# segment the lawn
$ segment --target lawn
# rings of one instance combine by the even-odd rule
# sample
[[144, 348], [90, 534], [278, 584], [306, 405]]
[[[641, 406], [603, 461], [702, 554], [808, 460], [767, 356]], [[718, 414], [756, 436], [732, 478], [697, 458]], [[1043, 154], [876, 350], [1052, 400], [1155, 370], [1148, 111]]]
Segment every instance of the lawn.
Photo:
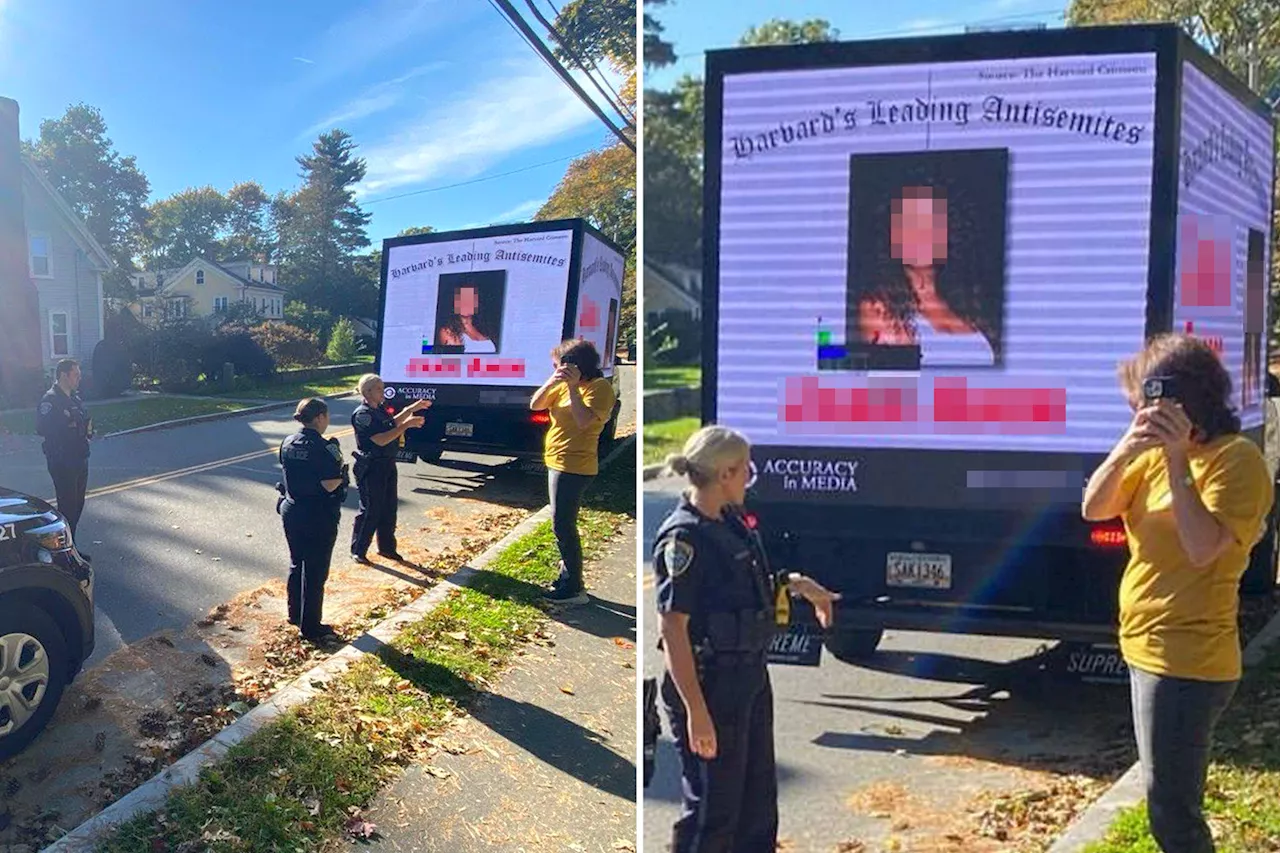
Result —
[[[1264, 662], [1248, 671], [1232, 703], [1224, 715], [1215, 734], [1213, 757], [1206, 792], [1206, 813], [1222, 853], [1275, 850], [1280, 833], [1280, 649], [1273, 649]], [[1158, 853], [1158, 848], [1150, 834], [1144, 805], [1122, 811], [1104, 840], [1087, 847], [1086, 853]]]
[[[559, 555], [549, 521], [510, 545], [464, 589], [457, 592], [421, 620], [408, 626], [392, 643], [358, 660], [346, 674], [327, 684], [316, 682], [317, 697], [262, 728], [201, 773], [195, 784], [174, 791], [162, 810], [127, 822], [97, 848], [109, 853], [200, 850], [233, 852], [340, 849], [339, 837], [367, 838], [374, 828], [363, 821], [362, 810], [405, 766], [427, 759], [452, 721], [468, 712], [525, 644], [541, 636], [546, 617], [538, 597], [556, 573]], [[627, 521], [635, 519], [635, 457], [624, 455], [602, 476], [586, 497], [580, 523], [589, 560], [599, 555]]]
[[644, 463], [648, 465], [662, 463], [668, 454], [677, 452], [692, 433], [700, 427], [700, 419], [696, 417], [684, 417], [671, 420], [645, 424], [643, 436], [644, 444]]
[[[103, 436], [120, 431], [188, 417], [241, 410], [250, 404], [218, 399], [189, 399], [158, 396], [88, 406], [96, 436]], [[36, 435], [35, 412], [31, 410], [0, 415], [0, 433]]]
[[643, 377], [643, 386], [645, 391], [667, 389], [681, 387], [695, 387], [700, 385], [701, 377], [701, 368], [697, 365], [663, 366], [645, 366]]
[[304, 382], [281, 383], [277, 382], [237, 382], [237, 387], [233, 390], [218, 393], [217, 396], [236, 398], [270, 400], [295, 400], [313, 396], [324, 396], [354, 390], [356, 382], [364, 371], [360, 371], [335, 377], [330, 377]]

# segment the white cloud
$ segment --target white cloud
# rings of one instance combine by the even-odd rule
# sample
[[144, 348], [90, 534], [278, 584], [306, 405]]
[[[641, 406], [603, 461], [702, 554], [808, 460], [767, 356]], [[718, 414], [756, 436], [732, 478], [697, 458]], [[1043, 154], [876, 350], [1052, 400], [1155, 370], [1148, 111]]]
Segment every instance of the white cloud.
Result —
[[534, 199], [520, 204], [483, 222], [473, 222], [462, 227], [471, 228], [493, 225], [507, 224], [527, 221], [546, 203], [546, 199]]
[[299, 56], [296, 56], [292, 59], [297, 62], [309, 65], [315, 64], [314, 60]]
[[405, 95], [404, 84], [416, 78], [448, 65], [442, 62], [434, 62], [418, 66], [401, 75], [369, 87], [335, 112], [305, 129], [299, 135], [299, 139], [309, 138], [320, 132], [382, 112], [399, 104]]
[[387, 140], [362, 147], [361, 155], [367, 160], [368, 172], [358, 191], [362, 195], [380, 193], [445, 177], [455, 181], [474, 177], [515, 151], [548, 143], [598, 122], [597, 117], [535, 58], [498, 63], [499, 74], [480, 83], [451, 101], [440, 103], [424, 113], [406, 118], [399, 132]]

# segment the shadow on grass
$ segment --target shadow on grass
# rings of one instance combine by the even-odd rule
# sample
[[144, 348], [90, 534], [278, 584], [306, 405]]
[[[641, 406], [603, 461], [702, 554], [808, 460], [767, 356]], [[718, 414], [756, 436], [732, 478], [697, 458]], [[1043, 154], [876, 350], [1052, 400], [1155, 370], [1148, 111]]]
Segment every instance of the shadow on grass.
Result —
[[510, 699], [499, 694], [478, 691], [468, 682], [446, 667], [419, 659], [384, 644], [378, 644], [375, 654], [383, 664], [420, 689], [469, 705], [474, 718], [505, 739], [547, 764], [599, 790], [635, 802], [635, 765], [604, 745], [600, 735], [568, 719], [531, 703]]

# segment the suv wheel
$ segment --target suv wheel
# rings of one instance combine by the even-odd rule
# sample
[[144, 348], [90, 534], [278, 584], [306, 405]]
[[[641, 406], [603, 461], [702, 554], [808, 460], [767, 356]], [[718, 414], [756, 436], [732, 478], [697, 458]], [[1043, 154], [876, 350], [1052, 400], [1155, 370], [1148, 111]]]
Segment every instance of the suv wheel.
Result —
[[42, 610], [29, 606], [20, 608], [12, 604], [0, 604], [0, 663], [0, 760], [16, 755], [36, 738], [52, 718], [67, 683], [70, 666], [65, 639], [54, 620]]

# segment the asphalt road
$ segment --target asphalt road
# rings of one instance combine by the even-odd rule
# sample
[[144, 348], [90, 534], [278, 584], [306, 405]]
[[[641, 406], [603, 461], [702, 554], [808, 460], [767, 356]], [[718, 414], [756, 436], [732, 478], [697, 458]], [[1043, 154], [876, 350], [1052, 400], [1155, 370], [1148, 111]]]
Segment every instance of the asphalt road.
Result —
[[[106, 438], [95, 442], [90, 463], [89, 495], [78, 532], [79, 545], [93, 556], [96, 579], [97, 646], [89, 667], [117, 649], [161, 629], [185, 626], [235, 595], [287, 574], [287, 550], [275, 508], [274, 485], [280, 477], [275, 454], [280, 441], [297, 428], [287, 408], [158, 431]], [[508, 458], [448, 453], [440, 465], [400, 465], [400, 515], [403, 520], [459, 497], [533, 509], [546, 503], [544, 478], [497, 468]], [[51, 499], [52, 489], [37, 440], [8, 443], [0, 461], [0, 485]], [[332, 435], [338, 436], [348, 460], [355, 445], [348, 426], [356, 399], [331, 400]], [[635, 421], [635, 369], [623, 367], [623, 410], [619, 423]], [[335, 557], [344, 555], [358, 501], [353, 489], [346, 502]]]
[[[1019, 663], [1035, 655], [1044, 641], [889, 631], [876, 656], [864, 666], [846, 665], [825, 654], [819, 668], [772, 666], [782, 835], [792, 851], [834, 851], [841, 842], [862, 841], [868, 849], [961, 850], [944, 836], [973, 828], [973, 809], [985, 794], [1027, 790], [1053, 774], [1126, 766], [1128, 741], [1127, 690], [1115, 686], [1066, 684], [1047, 695], [1031, 688]], [[665, 850], [679, 801], [678, 762], [665, 721], [657, 776], [645, 795], [644, 850]], [[657, 526], [674, 505], [679, 482], [653, 480], [643, 494], [644, 552], [647, 560]], [[647, 676], [659, 674], [651, 563], [646, 563], [644, 591], [644, 669]], [[967, 850], [1004, 849], [984, 838]]]

